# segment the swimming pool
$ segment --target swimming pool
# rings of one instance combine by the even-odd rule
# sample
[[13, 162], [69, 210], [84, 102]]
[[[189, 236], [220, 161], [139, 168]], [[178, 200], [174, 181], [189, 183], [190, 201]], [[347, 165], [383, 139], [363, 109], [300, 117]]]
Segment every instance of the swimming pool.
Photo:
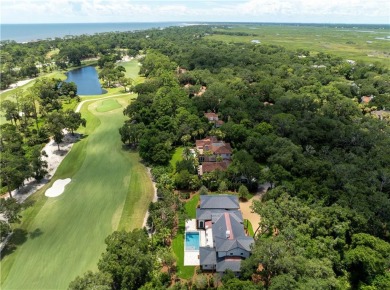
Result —
[[199, 250], [199, 232], [186, 232], [185, 246], [185, 250]]

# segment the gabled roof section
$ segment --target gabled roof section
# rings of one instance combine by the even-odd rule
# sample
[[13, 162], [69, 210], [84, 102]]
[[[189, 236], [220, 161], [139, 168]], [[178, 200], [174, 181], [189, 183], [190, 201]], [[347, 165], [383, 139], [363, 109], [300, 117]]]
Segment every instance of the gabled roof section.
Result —
[[196, 140], [196, 146], [198, 149], [200, 146], [202, 150], [205, 145], [211, 145], [213, 143], [218, 142], [218, 139], [214, 136], [208, 136], [205, 138], [200, 140]]
[[230, 145], [230, 143], [226, 143], [222, 141], [218, 143], [213, 143], [211, 146], [211, 151], [215, 154], [230, 154], [232, 153], [232, 149]]
[[199, 248], [200, 260], [200, 265], [215, 265], [217, 261], [216, 260], [216, 252], [215, 248], [205, 247], [201, 247]]
[[203, 162], [201, 166], [202, 166], [202, 173], [206, 173], [216, 171], [214, 170], [226, 171], [228, 167], [228, 162], [220, 161], [222, 162]]
[[211, 112], [207, 113], [204, 113], [204, 115], [207, 119], [212, 120], [218, 120], [218, 114]]
[[217, 251], [220, 252], [226, 252], [239, 247], [239, 246], [236, 240], [231, 240], [224, 238], [219, 237], [215, 237], [215, 246]]
[[246, 236], [244, 237], [239, 237], [237, 240], [237, 242], [240, 248], [244, 249], [249, 252], [251, 251], [251, 245], [254, 244], [254, 239], [251, 237]]
[[[224, 209], [205, 209], [197, 208], [196, 211], [196, 219], [199, 220], [218, 220], [218, 219], [222, 214], [226, 212], [226, 210]], [[238, 220], [243, 221], [242, 215], [241, 211], [237, 210], [231, 210], [229, 211], [232, 216]]]
[[213, 235], [215, 242], [215, 246], [218, 251], [227, 251], [234, 248], [240, 247], [240, 245], [235, 241], [241, 237], [245, 237], [245, 233], [244, 228], [242, 223], [242, 219], [240, 220], [235, 214], [231, 214], [226, 212], [222, 215], [220, 215], [213, 225]]
[[217, 263], [216, 270], [218, 272], [225, 272], [225, 270], [229, 269], [233, 271], [234, 272], [238, 272], [240, 271], [241, 263], [241, 258], [227, 258], [223, 260], [222, 260]]
[[234, 210], [234, 209], [238, 210], [239, 208], [239, 204], [238, 197], [233, 195], [201, 195], [200, 198], [200, 208], [203, 209], [223, 209]]
[[210, 151], [214, 154], [230, 154], [232, 153], [232, 149], [230, 145], [230, 143], [226, 143], [222, 140], [218, 140], [215, 136], [209, 136], [205, 138], [200, 140], [196, 140], [196, 148], [199, 150]]

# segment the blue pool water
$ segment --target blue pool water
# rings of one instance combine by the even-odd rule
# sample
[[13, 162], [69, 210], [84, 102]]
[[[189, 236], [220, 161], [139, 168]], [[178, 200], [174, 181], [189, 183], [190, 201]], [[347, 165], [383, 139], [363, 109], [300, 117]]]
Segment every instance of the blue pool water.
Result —
[[186, 250], [199, 250], [199, 233], [197, 232], [187, 232], [186, 235], [186, 245], [185, 243]]

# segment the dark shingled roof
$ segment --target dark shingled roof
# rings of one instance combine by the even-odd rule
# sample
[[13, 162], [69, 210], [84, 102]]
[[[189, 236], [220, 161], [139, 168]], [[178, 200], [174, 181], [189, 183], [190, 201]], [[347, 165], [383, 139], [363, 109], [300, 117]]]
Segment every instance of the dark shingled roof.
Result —
[[[222, 214], [227, 211], [224, 209], [205, 209], [197, 208], [196, 211], [196, 219], [199, 220], [210, 220], [217, 219], [218, 217], [218, 215], [222, 215]], [[239, 219], [242, 221], [243, 221], [242, 215], [241, 211], [237, 210], [231, 210], [229, 211], [232, 215], [233, 214]]]
[[216, 271], [219, 272], [223, 272], [228, 269], [232, 270], [234, 272], [238, 272], [240, 271], [241, 263], [241, 258], [225, 258], [225, 259], [218, 262], [216, 267]]
[[239, 206], [238, 197], [234, 195], [200, 195], [200, 207], [196, 211], [197, 220], [204, 220], [211, 224], [212, 228], [213, 244], [214, 248], [204, 247], [200, 247], [200, 265], [216, 265], [217, 272], [224, 272], [227, 268], [235, 272], [240, 272], [241, 257], [233, 256], [226, 256], [222, 258], [217, 258], [217, 253], [222, 252], [228, 252], [237, 249], [241, 249], [251, 253], [251, 246], [254, 242], [254, 239], [245, 235], [242, 213], [239, 210]]
[[233, 195], [201, 195], [200, 198], [200, 208], [203, 209], [239, 209], [239, 204], [238, 197]]
[[214, 265], [217, 263], [216, 260], [216, 252], [215, 248], [205, 247], [201, 247], [199, 248], [200, 258], [200, 265]]
[[[229, 212], [228, 221], [225, 219], [227, 218], [225, 214], [220, 216], [214, 223], [212, 228], [213, 230], [213, 236], [215, 243], [216, 250], [225, 252], [237, 248], [241, 248], [250, 251], [250, 246], [254, 241], [252, 237], [247, 237], [245, 234], [242, 222], [242, 216], [241, 218]], [[226, 233], [229, 229], [229, 238], [226, 237]], [[231, 224], [228, 229], [227, 224]]]
[[249, 236], [244, 236], [246, 237], [239, 237], [237, 240], [237, 241], [240, 246], [240, 248], [242, 248], [250, 252], [252, 249], [251, 250], [251, 245], [254, 244], [254, 240], [253, 238]]

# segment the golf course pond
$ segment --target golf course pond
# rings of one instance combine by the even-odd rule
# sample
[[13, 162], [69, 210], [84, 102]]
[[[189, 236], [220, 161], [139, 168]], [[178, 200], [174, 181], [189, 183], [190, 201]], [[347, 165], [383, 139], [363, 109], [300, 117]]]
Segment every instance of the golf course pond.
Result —
[[93, 66], [87, 66], [81, 68], [75, 69], [68, 72], [66, 82], [72, 82], [76, 83], [77, 87], [77, 95], [99, 95], [107, 92], [101, 88], [101, 84], [99, 83], [98, 74], [96, 70]]

